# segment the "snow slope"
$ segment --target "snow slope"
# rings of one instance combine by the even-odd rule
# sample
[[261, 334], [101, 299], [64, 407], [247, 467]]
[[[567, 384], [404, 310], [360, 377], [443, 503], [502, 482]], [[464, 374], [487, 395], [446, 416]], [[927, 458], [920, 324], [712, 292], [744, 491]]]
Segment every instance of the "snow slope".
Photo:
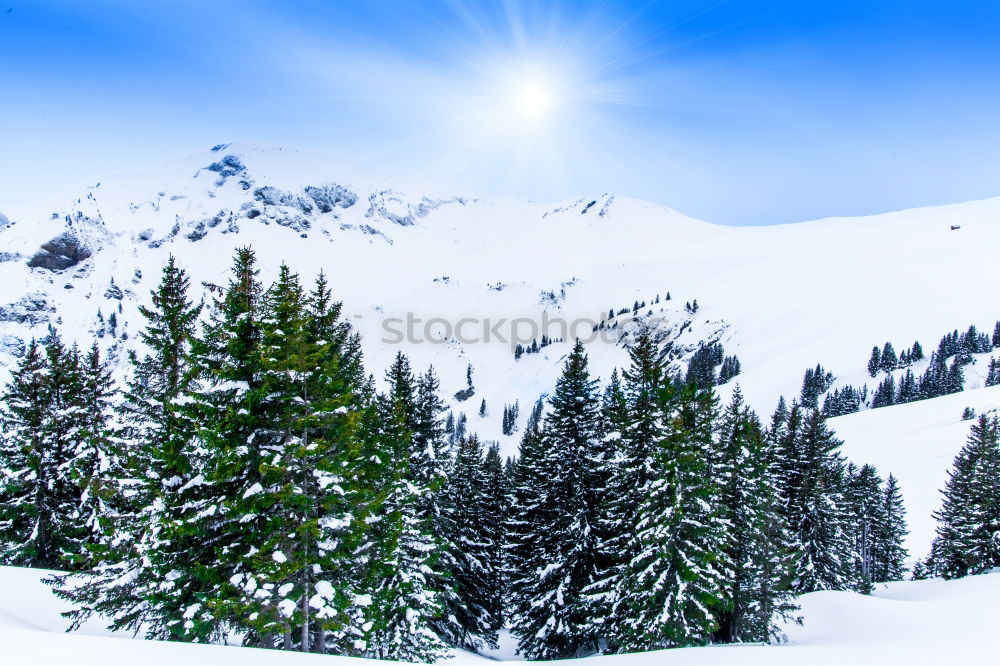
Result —
[[[1000, 280], [995, 248], [1000, 247], [1000, 198], [861, 218], [824, 220], [772, 227], [728, 228], [694, 220], [664, 207], [608, 194], [557, 204], [482, 200], [459, 193], [428, 192], [305, 152], [234, 143], [145, 172], [105, 179], [71, 200], [47, 204], [0, 227], [0, 381], [30, 338], [44, 335], [50, 323], [85, 345], [100, 328], [96, 313], [118, 315], [118, 337], [105, 334], [100, 343], [110, 355], [122, 360], [141, 323], [138, 313], [170, 252], [192, 273], [192, 284], [225, 282], [234, 248], [250, 245], [257, 251], [265, 282], [285, 260], [308, 280], [322, 268], [364, 339], [368, 370], [379, 376], [398, 349], [410, 355], [418, 371], [433, 363], [453, 411], [468, 413], [470, 429], [514, 452], [519, 435], [505, 437], [499, 432], [503, 405], [519, 401], [522, 426], [533, 402], [552, 389], [570, 342], [557, 343], [514, 361], [511, 341], [473, 342], [474, 330], [521, 318], [522, 333], [545, 316], [584, 322], [573, 331], [547, 330], [555, 337], [587, 336], [606, 313], [643, 301], [660, 335], [673, 342], [679, 364], [703, 341], [719, 340], [743, 362], [739, 383], [749, 402], [766, 418], [780, 395], [797, 396], [803, 371], [820, 361], [843, 384], [876, 386], [864, 369], [872, 346], [890, 340], [901, 350], [918, 338], [929, 353], [944, 332], [974, 324], [990, 332], [1000, 308], [977, 287]], [[951, 460], [964, 441], [967, 424], [958, 422], [962, 407], [991, 408], [998, 394], [992, 388], [833, 420], [851, 458], [899, 475], [911, 522], [910, 554], [926, 552], [933, 526], [929, 516]], [[617, 330], [612, 338], [587, 342], [594, 373], [604, 378], [627, 361]], [[465, 386], [466, 365], [473, 364], [476, 395], [463, 403], [451, 397]], [[414, 338], [392, 339], [407, 315], [422, 320]], [[446, 326], [466, 319], [465, 338], [440, 338]], [[970, 389], [982, 384], [985, 356], [967, 374]], [[696, 298], [701, 308], [693, 317], [682, 306]], [[669, 291], [674, 299], [650, 305]], [[477, 416], [483, 398], [489, 415]], [[719, 391], [724, 401], [735, 382]], [[436, 319], [425, 337], [423, 322]]]
[[[682, 649], [641, 654], [583, 659], [594, 666], [631, 666], [717, 664], [749, 666], [871, 664], [904, 663], [914, 666], [925, 664], [980, 663], [994, 651], [995, 600], [1000, 593], [1000, 572], [951, 581], [934, 580], [888, 584], [869, 597], [847, 592], [818, 592], [801, 597], [804, 626], [788, 626], [789, 644], [776, 646], [724, 646]], [[91, 626], [72, 634], [61, 633], [66, 624], [58, 614], [62, 606], [39, 580], [46, 572], [0, 567], [0, 640], [4, 664], [73, 664], [77, 666], [156, 665], [221, 666], [228, 664], [280, 666], [358, 664], [369, 660], [315, 655], [304, 655], [225, 646], [210, 646], [130, 640]], [[457, 653], [447, 662], [456, 666], [481, 666], [490, 660], [466, 653]]]

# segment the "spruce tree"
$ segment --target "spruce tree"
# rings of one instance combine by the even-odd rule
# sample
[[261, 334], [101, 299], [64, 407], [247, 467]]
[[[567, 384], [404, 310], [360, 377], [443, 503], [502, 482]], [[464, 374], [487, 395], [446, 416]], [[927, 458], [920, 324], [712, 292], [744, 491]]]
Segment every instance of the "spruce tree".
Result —
[[1000, 438], [997, 418], [981, 415], [971, 428], [967, 442], [956, 458], [943, 492], [944, 498], [941, 509], [934, 515], [939, 522], [933, 553], [933, 571], [949, 579], [979, 573], [1000, 565]]
[[[57, 594], [77, 605], [70, 615], [75, 629], [95, 613], [108, 619], [112, 630], [144, 631], [148, 639], [192, 640], [197, 638], [185, 628], [184, 611], [203, 600], [203, 587], [195, 578], [194, 563], [206, 563], [212, 555], [202, 538], [183, 529], [198, 487], [195, 454], [192, 446], [193, 424], [184, 409], [193, 381], [191, 351], [201, 307], [188, 300], [189, 279], [171, 255], [163, 269], [161, 282], [151, 294], [151, 307], [140, 306], [139, 311], [147, 323], [138, 336], [143, 355], [133, 350], [129, 356], [131, 371], [119, 405], [120, 441], [131, 443], [122, 451], [118, 471], [125, 506], [118, 514], [104, 546], [101, 566], [65, 582], [60, 580]], [[210, 625], [201, 625], [203, 639], [212, 633]]]
[[792, 614], [796, 609], [791, 592], [794, 546], [779, 514], [777, 492], [773, 482], [773, 452], [756, 415], [745, 406], [738, 386], [721, 420], [714, 470], [719, 486], [717, 506], [719, 514], [719, 529], [725, 528], [719, 570], [723, 572], [722, 602], [716, 613], [718, 628], [715, 635], [716, 642], [763, 642], [780, 641], [783, 637], [778, 620], [794, 620]]
[[521, 579], [515, 604], [513, 630], [519, 640], [519, 652], [527, 659], [548, 659], [586, 654], [598, 649], [597, 636], [589, 616], [583, 590], [598, 578], [599, 548], [594, 529], [600, 518], [600, 488], [596, 487], [593, 463], [597, 454], [599, 429], [599, 402], [595, 381], [590, 377], [583, 345], [578, 339], [567, 360], [550, 402], [552, 411], [546, 416], [542, 433], [546, 474], [540, 500], [543, 530], [535, 535], [540, 556], [533, 571], [521, 572], [521, 576], [531, 576], [532, 580]]
[[882, 498], [881, 521], [874, 535], [872, 580], [877, 583], [902, 580], [905, 573], [905, 561], [908, 553], [903, 544], [908, 532], [905, 519], [905, 510], [897, 479], [891, 473], [887, 478]]
[[722, 571], [717, 567], [724, 536], [716, 511], [718, 490], [713, 479], [711, 457], [716, 401], [710, 391], [699, 391], [694, 384], [687, 384], [676, 398], [662, 392], [658, 399], [675, 403], [664, 437], [657, 442], [653, 481], [644, 488], [646, 495], [640, 505], [631, 551], [635, 553], [622, 580], [622, 593], [616, 603], [615, 615], [624, 619], [615, 629], [613, 643], [619, 651], [630, 652], [707, 643], [718, 628], [713, 610], [723, 606]]
[[496, 647], [495, 627], [497, 622], [490, 609], [496, 599], [490, 595], [497, 573], [492, 566], [496, 554], [495, 543], [488, 536], [488, 523], [497, 519], [487, 514], [486, 480], [482, 448], [477, 437], [473, 435], [459, 442], [445, 489], [449, 514], [444, 519], [443, 535], [448, 545], [448, 571], [455, 590], [455, 603], [446, 610], [454, 615], [461, 633], [451, 638], [454, 644], [474, 650], [481, 648], [484, 642], [491, 647]]

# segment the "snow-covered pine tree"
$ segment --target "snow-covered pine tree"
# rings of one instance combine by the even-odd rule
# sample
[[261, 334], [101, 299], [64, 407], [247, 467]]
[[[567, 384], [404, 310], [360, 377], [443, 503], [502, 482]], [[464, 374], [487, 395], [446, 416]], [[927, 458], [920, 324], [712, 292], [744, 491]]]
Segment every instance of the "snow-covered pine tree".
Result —
[[519, 456], [512, 460], [508, 475], [510, 499], [509, 516], [506, 527], [506, 568], [508, 583], [506, 604], [509, 623], [513, 624], [519, 609], [530, 607], [530, 597], [534, 592], [536, 573], [544, 567], [545, 556], [537, 537], [545, 530], [547, 519], [543, 505], [545, 480], [547, 476], [545, 451], [542, 438], [541, 423], [544, 405], [541, 399], [535, 403], [527, 421], [519, 449]]
[[786, 522], [798, 549], [796, 579], [793, 587], [798, 592], [855, 589], [857, 583], [852, 565], [853, 551], [842, 494], [843, 461], [838, 451], [841, 444], [818, 411], [805, 409], [793, 403], [777, 443], [780, 495]]
[[855, 568], [854, 577], [857, 582], [858, 590], [864, 593], [870, 593], [875, 576], [877, 543], [879, 534], [886, 521], [884, 513], [884, 500], [881, 477], [873, 466], [865, 464], [859, 470], [850, 463], [846, 468], [844, 494], [854, 543], [853, 560]]
[[874, 535], [872, 581], [877, 583], [903, 580], [906, 568], [904, 564], [908, 554], [903, 544], [908, 532], [905, 519], [905, 508], [896, 478], [891, 473], [886, 480], [882, 497], [881, 521]]
[[932, 556], [932, 570], [948, 579], [979, 573], [1000, 565], [1000, 436], [997, 418], [981, 415], [971, 427], [967, 442], [956, 457], [948, 480], [943, 491], [944, 498], [941, 509], [934, 514], [939, 523]]
[[108, 539], [116, 538], [114, 533], [117, 521], [127, 510], [122, 491], [122, 450], [114, 435], [113, 404], [116, 392], [110, 367], [101, 357], [96, 341], [82, 359], [80, 367], [81, 391], [77, 399], [80, 411], [80, 428], [71, 465], [76, 483], [80, 490], [79, 512], [89, 533], [84, 545], [86, 550], [75, 563], [77, 568], [88, 568], [103, 561], [109, 548]]
[[58, 532], [58, 512], [65, 508], [66, 480], [61, 478], [58, 466], [65, 462], [51, 446], [46, 430], [50, 415], [48, 396], [48, 366], [46, 353], [33, 339], [5, 389], [0, 406], [0, 422], [3, 426], [0, 447], [0, 563], [7, 565], [58, 568], [66, 564], [64, 540]]
[[867, 366], [868, 373], [872, 378], [876, 377], [881, 369], [882, 364], [881, 359], [881, 351], [878, 346], [874, 346]]
[[[202, 539], [183, 531], [197, 487], [195, 465], [190, 444], [193, 426], [183, 407], [192, 386], [191, 348], [201, 307], [188, 300], [189, 279], [171, 255], [164, 267], [160, 284], [151, 294], [151, 307], [139, 306], [147, 325], [138, 333], [143, 353], [130, 352], [131, 375], [125, 387], [119, 407], [120, 438], [125, 444], [116, 474], [124, 490], [122, 499], [127, 505], [120, 511], [103, 546], [101, 565], [59, 584], [55, 593], [74, 604], [72, 629], [78, 627], [95, 613], [108, 619], [113, 630], [144, 631], [148, 638], [191, 640], [196, 636], [184, 629], [183, 612], [200, 600], [203, 588], [194, 577], [194, 563], [207, 561], [212, 555]], [[212, 632], [205, 624], [202, 639]]]
[[446, 558], [449, 576], [454, 587], [454, 603], [448, 605], [447, 611], [453, 615], [462, 634], [450, 637], [454, 644], [474, 650], [481, 648], [484, 643], [492, 648], [496, 646], [495, 619], [489, 609], [491, 602], [490, 594], [496, 573], [491, 566], [492, 544], [487, 535], [488, 524], [495, 519], [486, 513], [486, 481], [481, 444], [476, 436], [472, 435], [460, 441], [444, 491], [448, 512], [443, 518], [442, 537], [448, 546]]
[[507, 470], [500, 456], [499, 445], [495, 442], [488, 445], [483, 463], [483, 510], [484, 520], [482, 537], [486, 544], [485, 565], [489, 575], [486, 582], [485, 599], [485, 607], [493, 623], [489, 628], [493, 633], [503, 628], [505, 621], [505, 600], [507, 596], [509, 571], [506, 553], [507, 545], [506, 528], [510, 513], [510, 490]]
[[[263, 587], [252, 611], [245, 606], [249, 581], [233, 582], [252, 575], [265, 558], [282, 558], [277, 550], [262, 552], [282, 515], [282, 508], [255, 499], [274, 482], [265, 466], [283, 453], [279, 444], [284, 434], [280, 418], [284, 405], [265, 380], [265, 362], [273, 351], [264, 348], [262, 321], [263, 312], [263, 289], [258, 276], [255, 253], [248, 247], [237, 250], [227, 287], [213, 289], [215, 295], [200, 339], [193, 341], [199, 382], [190, 406], [196, 427], [193, 455], [199, 474], [187, 484], [198, 496], [190, 505], [196, 512], [172, 530], [188, 538], [197, 538], [212, 545], [205, 561], [194, 561], [187, 567], [206, 588], [205, 597], [184, 610], [184, 627], [188, 633], [219, 632], [229, 623], [243, 630], [263, 632], [253, 637], [261, 646], [272, 647], [276, 635], [283, 635], [283, 647], [292, 646], [292, 624], [278, 609], [278, 590]], [[250, 622], [243, 623], [264, 604], [269, 608]]]
[[635, 549], [639, 545], [633, 538], [639, 518], [639, 507], [657, 476], [656, 454], [666, 428], [662, 392], [669, 381], [658, 346], [647, 329], [641, 329], [629, 351], [630, 365], [622, 374], [623, 379], [619, 387], [615, 373], [605, 392], [602, 410], [602, 437], [606, 446], [613, 446], [612, 457], [606, 458], [608, 485], [598, 533], [602, 536], [601, 556], [607, 562], [602, 575], [587, 591], [589, 607], [588, 613], [599, 627], [602, 640], [606, 642], [609, 651], [618, 651], [616, 637], [625, 619], [626, 608], [618, 603], [623, 581], [628, 572], [628, 566], [638, 554]]
[[[266, 292], [260, 314], [262, 361], [261, 380], [268, 418], [256, 435], [264, 442], [258, 481], [227, 501], [227, 513], [254, 527], [255, 546], [235, 561], [224, 558], [224, 572], [231, 574], [218, 605], [226, 604], [227, 615], [237, 618], [237, 627], [249, 629], [260, 645], [272, 648], [275, 636], [283, 636], [282, 647], [307, 652], [325, 652], [329, 643], [339, 647], [362, 623], [352, 607], [359, 590], [352, 561], [364, 524], [354, 517], [357, 502], [352, 465], [359, 458], [356, 434], [359, 402], [358, 386], [345, 379], [340, 356], [330, 354], [341, 332], [335, 321], [314, 326], [315, 304], [311, 304], [294, 272], [282, 265], [276, 283]], [[323, 299], [324, 285], [318, 285], [319, 297]]]
[[[3, 414], [5, 441], [0, 457], [0, 470], [4, 470], [3, 494], [6, 507], [0, 520], [0, 560], [16, 565], [75, 570], [87, 566], [93, 554], [91, 549], [100, 534], [92, 508], [101, 503], [91, 495], [100, 481], [96, 478], [100, 462], [108, 457], [104, 428], [92, 438], [87, 386], [84, 382], [83, 360], [76, 346], [67, 348], [54, 329], [45, 341], [44, 358], [27, 357], [8, 387]], [[32, 380], [23, 375], [30, 361], [37, 376]], [[104, 405], [103, 394], [94, 401]]]
[[657, 444], [653, 481], [645, 486], [630, 552], [635, 553], [621, 582], [622, 594], [616, 603], [615, 616], [622, 618], [612, 641], [618, 651], [631, 652], [708, 643], [718, 627], [713, 613], [722, 605], [722, 573], [717, 566], [724, 543], [716, 508], [718, 490], [712, 472], [713, 425], [717, 415], [716, 400], [711, 391], [701, 391], [693, 384], [686, 384], [674, 397], [662, 393], [657, 399], [674, 405], [663, 410], [670, 415], [665, 435]]
[[387, 373], [389, 391], [378, 399], [376, 447], [372, 457], [381, 472], [376, 480], [379, 500], [368, 520], [371, 532], [367, 538], [366, 553], [368, 599], [365, 604], [366, 627], [363, 654], [377, 658], [419, 662], [432, 662], [444, 655], [445, 645], [440, 636], [442, 620], [457, 627], [457, 618], [446, 618], [442, 589], [453, 595], [437, 566], [442, 550], [441, 545], [433, 536], [431, 520], [421, 508], [421, 496], [429, 490], [415, 484], [411, 470], [410, 445], [412, 438], [415, 403], [415, 385], [408, 358], [399, 353]]
[[542, 436], [544, 456], [540, 504], [541, 530], [534, 535], [538, 545], [533, 571], [520, 571], [511, 629], [518, 638], [518, 650], [526, 659], [548, 659], [586, 654], [598, 648], [598, 637], [582, 591], [600, 576], [595, 526], [600, 519], [600, 489], [594, 471], [599, 444], [599, 401], [595, 381], [590, 376], [583, 344], [578, 340], [568, 357], [550, 402], [551, 412], [546, 416]]
[[721, 420], [713, 473], [719, 484], [717, 507], [721, 520], [718, 524], [724, 535], [719, 570], [723, 572], [722, 593], [723, 604], [717, 611], [718, 629], [714, 637], [715, 642], [763, 642], [780, 641], [783, 637], [779, 624], [779, 620], [792, 620], [797, 606], [793, 603], [791, 589], [794, 547], [778, 510], [777, 493], [773, 483], [773, 453], [757, 417], [744, 403], [741, 391], [737, 386]]

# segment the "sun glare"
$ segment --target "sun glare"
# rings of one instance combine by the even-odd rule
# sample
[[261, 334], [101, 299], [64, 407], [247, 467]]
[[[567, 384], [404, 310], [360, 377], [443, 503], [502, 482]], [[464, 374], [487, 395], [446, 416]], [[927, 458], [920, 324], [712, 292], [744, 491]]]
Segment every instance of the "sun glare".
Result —
[[552, 104], [552, 100], [551, 95], [548, 89], [542, 85], [536, 83], [527, 85], [520, 90], [516, 97], [516, 104], [518, 112], [525, 118], [537, 120], [545, 116], [548, 112]]

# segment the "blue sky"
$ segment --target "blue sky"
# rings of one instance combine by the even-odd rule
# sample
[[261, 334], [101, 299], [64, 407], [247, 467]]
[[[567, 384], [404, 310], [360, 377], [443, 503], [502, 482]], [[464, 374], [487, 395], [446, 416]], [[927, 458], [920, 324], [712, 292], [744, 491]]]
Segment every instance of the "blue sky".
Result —
[[[147, 167], [233, 139], [304, 147], [426, 183], [429, 189], [548, 200], [614, 191], [668, 205], [695, 217], [725, 224], [781, 223], [834, 215], [854, 215], [1000, 195], [1000, 3], [981, 1], [676, 0], [669, 2], [363, 2], [359, 0], [176, 0], [108, 1], [0, 0], [0, 210], [17, 211], [35, 198], [76, 188], [111, 173]], [[550, 103], [543, 117], [521, 117], [517, 103], [526, 86], [543, 89]]]

